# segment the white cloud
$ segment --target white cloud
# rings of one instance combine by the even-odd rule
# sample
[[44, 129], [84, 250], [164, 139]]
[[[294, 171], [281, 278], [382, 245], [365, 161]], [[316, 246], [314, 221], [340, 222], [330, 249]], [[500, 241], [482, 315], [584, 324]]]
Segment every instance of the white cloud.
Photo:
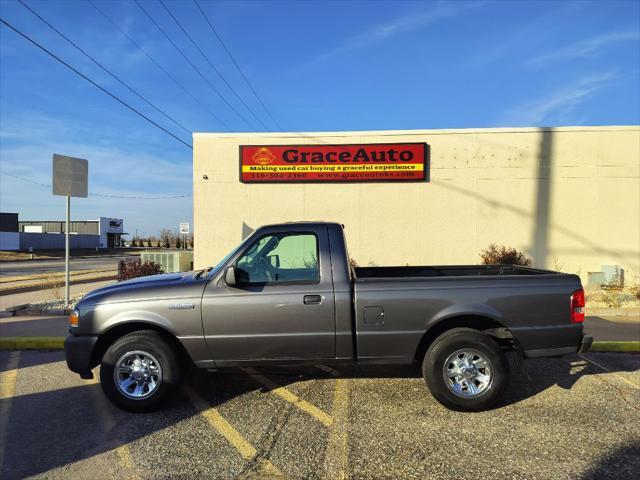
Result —
[[[151, 197], [167, 195], [190, 194], [192, 190], [192, 168], [190, 155], [183, 155], [169, 151], [156, 155], [140, 151], [130, 139], [116, 144], [96, 139], [95, 127], [91, 133], [91, 125], [79, 121], [69, 122], [34, 112], [12, 117], [11, 122], [3, 120], [0, 132], [0, 200], [1, 210], [19, 212], [23, 219], [48, 218], [53, 219], [62, 218], [64, 214], [63, 205], [58, 197], [54, 197], [48, 188], [19, 180], [3, 173], [14, 175], [47, 185], [51, 184], [51, 157], [53, 152], [89, 159], [89, 191], [115, 195]], [[73, 218], [89, 219], [101, 216], [111, 216], [125, 219], [125, 228], [130, 232], [136, 228], [149, 234], [154, 234], [162, 228], [177, 228], [178, 223], [192, 219], [192, 198], [142, 200], [93, 197], [73, 200]]]
[[557, 124], [576, 123], [572, 116], [581, 103], [609, 84], [615, 77], [612, 71], [604, 74], [586, 76], [578, 79], [574, 82], [546, 95], [519, 105], [509, 110], [498, 124], [506, 126], [539, 126], [543, 124]]
[[397, 35], [426, 27], [441, 20], [454, 17], [471, 9], [482, 6], [485, 2], [436, 2], [430, 8], [412, 12], [408, 14], [391, 20], [387, 22], [371, 26], [361, 32], [346, 38], [334, 48], [315, 57], [306, 64], [315, 64], [330, 58], [347, 52], [366, 48]]
[[543, 67], [555, 61], [567, 59], [592, 57], [600, 53], [608, 46], [617, 43], [636, 41], [640, 38], [640, 32], [636, 31], [629, 31], [625, 32], [615, 32], [601, 35], [576, 42], [564, 48], [554, 50], [548, 53], [542, 54], [533, 58], [525, 64], [530, 67]]
[[[560, 29], [564, 23], [564, 19], [573, 17], [581, 10], [588, 6], [587, 2], [577, 1], [568, 2], [548, 2], [540, 15], [535, 16], [526, 22], [516, 22], [512, 24], [505, 24], [500, 31], [500, 40], [488, 42], [478, 39], [478, 53], [470, 59], [470, 65], [477, 67], [485, 67], [520, 54], [533, 46], [549, 40], [552, 35]], [[516, 2], [511, 2], [511, 6], [517, 10], [519, 7]]]

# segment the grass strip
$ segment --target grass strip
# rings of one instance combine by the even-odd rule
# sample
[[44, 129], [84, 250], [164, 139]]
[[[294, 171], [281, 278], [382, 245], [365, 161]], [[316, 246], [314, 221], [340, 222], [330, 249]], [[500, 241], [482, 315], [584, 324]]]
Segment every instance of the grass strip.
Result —
[[589, 351], [594, 352], [640, 352], [640, 341], [594, 341]]
[[[4, 276], [0, 278], [0, 284], [18, 282], [34, 281], [53, 282], [57, 280], [64, 281], [65, 276], [65, 272], [53, 272], [55, 273], [12, 276]], [[70, 272], [70, 277], [84, 276], [93, 274], [116, 273], [118, 269], [110, 268], [108, 269], [97, 269], [75, 270]]]
[[63, 349], [65, 337], [0, 337], [0, 350], [54, 350]]

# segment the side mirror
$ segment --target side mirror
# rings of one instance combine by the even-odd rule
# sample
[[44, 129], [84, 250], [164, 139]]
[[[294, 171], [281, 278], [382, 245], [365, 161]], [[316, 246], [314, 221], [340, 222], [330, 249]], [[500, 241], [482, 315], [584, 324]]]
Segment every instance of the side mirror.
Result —
[[231, 266], [226, 269], [224, 277], [225, 283], [229, 286], [234, 286], [236, 285], [236, 281], [235, 270], [234, 266]]
[[274, 268], [279, 268], [280, 266], [280, 260], [279, 255], [275, 254], [277, 255], [271, 255], [267, 256], [267, 260], [268, 260], [270, 266]]

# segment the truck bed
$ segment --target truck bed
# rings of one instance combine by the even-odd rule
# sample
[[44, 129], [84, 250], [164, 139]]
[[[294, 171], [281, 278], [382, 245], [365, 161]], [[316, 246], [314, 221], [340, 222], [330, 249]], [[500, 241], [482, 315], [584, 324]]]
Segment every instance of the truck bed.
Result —
[[547, 356], [557, 350], [558, 354], [577, 351], [582, 337], [582, 324], [570, 322], [570, 296], [581, 287], [579, 278], [575, 275], [513, 265], [480, 265], [471, 266], [381, 267], [355, 268], [354, 289], [354, 307], [356, 318], [357, 354], [359, 359], [394, 358], [401, 360], [402, 355], [416, 350], [424, 332], [440, 321], [452, 317], [468, 316], [480, 323], [488, 321], [509, 329], [526, 357]]
[[374, 267], [357, 267], [354, 269], [356, 278], [362, 279], [369, 278], [396, 278], [403, 277], [407, 278], [420, 277], [447, 277], [470, 276], [489, 276], [522, 275], [559, 274], [559, 272], [515, 265], [497, 264], [495, 265], [465, 265], [443, 266], [396, 266]]

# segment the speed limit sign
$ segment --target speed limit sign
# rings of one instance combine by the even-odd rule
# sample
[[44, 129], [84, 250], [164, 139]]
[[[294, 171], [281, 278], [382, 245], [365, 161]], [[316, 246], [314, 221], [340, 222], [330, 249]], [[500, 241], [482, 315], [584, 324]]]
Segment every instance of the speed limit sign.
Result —
[[188, 223], [180, 223], [180, 234], [185, 234], [185, 235], [190, 233], [190, 224]]

